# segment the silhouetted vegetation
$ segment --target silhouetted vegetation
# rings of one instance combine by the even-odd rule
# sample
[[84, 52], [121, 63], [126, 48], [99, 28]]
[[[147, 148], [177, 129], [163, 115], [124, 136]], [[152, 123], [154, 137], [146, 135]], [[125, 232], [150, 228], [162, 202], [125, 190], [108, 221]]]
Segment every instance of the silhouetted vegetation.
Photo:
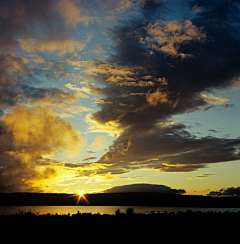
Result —
[[[34, 236], [48, 242], [66, 241], [69, 242], [72, 236], [74, 240], [86, 237], [90, 242], [104, 240], [111, 237], [112, 240], [123, 241], [138, 243], [156, 241], [164, 243], [183, 240], [191, 243], [208, 240], [209, 241], [231, 243], [231, 239], [234, 240], [239, 230], [240, 225], [239, 223], [240, 213], [227, 212], [223, 213], [219, 212], [209, 212], [205, 213], [188, 211], [175, 213], [159, 212], [152, 211], [148, 214], [134, 213], [134, 208], [128, 208], [125, 213], [117, 209], [115, 215], [83, 213], [78, 212], [72, 215], [68, 214], [62, 215], [56, 214], [52, 215], [50, 214], [41, 215], [31, 212], [24, 212], [20, 210], [18, 214], [8, 215], [0, 215], [0, 223], [4, 223], [1, 229], [2, 237], [17, 237], [19, 243], [22, 236], [23, 242], [27, 237]], [[204, 207], [240, 207], [240, 198], [235, 197], [208, 197], [170, 194], [152, 193], [109, 193], [107, 194], [86, 194], [85, 196], [91, 205], [100, 206], [108, 205], [117, 206], [141, 206]], [[64, 205], [75, 205], [79, 196], [67, 194], [14, 193], [16, 194], [0, 194], [0, 205], [4, 206]], [[80, 201], [79, 206], [87, 203]]]
[[61, 239], [64, 234], [71, 236], [78, 236], [87, 237], [88, 241], [103, 237], [107, 238], [111, 236], [118, 240], [131, 240], [136, 242], [146, 240], [148, 244], [150, 240], [172, 241], [178, 241], [182, 240], [194, 242], [196, 241], [213, 240], [215, 244], [219, 241], [229, 243], [238, 235], [240, 224], [239, 225], [240, 212], [207, 212], [205, 213], [200, 211], [196, 212], [191, 211], [183, 212], [180, 211], [176, 213], [158, 212], [151, 211], [149, 214], [135, 213], [133, 208], [127, 208], [125, 214], [116, 209], [116, 215], [83, 213], [78, 212], [72, 215], [68, 214], [62, 215], [56, 214], [52, 215], [50, 214], [40, 215], [30, 212], [19, 212], [18, 214], [6, 215], [0, 215], [0, 222], [4, 224], [1, 230], [4, 236], [15, 235], [19, 236], [30, 235], [36, 235], [40, 238], [44, 237], [49, 238], [49, 236], [55, 235], [54, 240], [58, 237]]

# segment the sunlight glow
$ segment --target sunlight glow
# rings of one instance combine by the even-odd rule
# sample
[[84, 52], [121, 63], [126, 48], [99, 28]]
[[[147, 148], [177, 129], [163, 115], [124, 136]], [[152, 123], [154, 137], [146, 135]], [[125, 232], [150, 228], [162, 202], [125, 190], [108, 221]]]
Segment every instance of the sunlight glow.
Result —
[[85, 192], [86, 191], [82, 190], [80, 191], [79, 191], [78, 195], [81, 196], [83, 196]]
[[77, 204], [78, 206], [82, 198], [82, 202], [85, 204], [90, 205], [90, 202], [89, 202], [84, 194], [85, 194], [85, 191], [83, 190], [81, 190], [77, 193], [79, 194], [75, 194], [77, 198], [76, 206]]

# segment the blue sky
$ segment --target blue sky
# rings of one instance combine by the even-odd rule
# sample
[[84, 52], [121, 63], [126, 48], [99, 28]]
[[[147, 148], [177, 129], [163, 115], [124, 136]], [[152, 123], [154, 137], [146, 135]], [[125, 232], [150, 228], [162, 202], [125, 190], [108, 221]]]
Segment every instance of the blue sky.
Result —
[[1, 64], [0, 75], [1, 143], [0, 188], [2, 192], [28, 191], [61, 192], [75, 192], [82, 190], [89, 192], [98, 192], [115, 186], [139, 183], [159, 184], [186, 190], [187, 194], [205, 194], [225, 188], [239, 186], [239, 115], [240, 101], [239, 78], [240, 72], [239, 1], [207, 1], [203, 0], [185, 1], [123, 0], [90, 1], [70, 0], [51, 1], [41, 0], [20, 0], [15, 2], [1, 1], [0, 60]]

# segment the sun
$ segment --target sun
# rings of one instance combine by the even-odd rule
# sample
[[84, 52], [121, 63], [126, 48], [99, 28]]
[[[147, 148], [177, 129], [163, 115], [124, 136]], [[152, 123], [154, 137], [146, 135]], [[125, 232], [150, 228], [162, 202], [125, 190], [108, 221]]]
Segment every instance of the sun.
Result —
[[84, 195], [85, 191], [84, 193], [84, 190], [81, 191], [80, 190], [78, 194], [80, 197]]
[[77, 194], [74, 195], [77, 196], [77, 200], [76, 204], [77, 206], [80, 202], [81, 200], [81, 198], [84, 203], [89, 205], [90, 203], [87, 199], [85, 195], [85, 191], [83, 190], [79, 190]]

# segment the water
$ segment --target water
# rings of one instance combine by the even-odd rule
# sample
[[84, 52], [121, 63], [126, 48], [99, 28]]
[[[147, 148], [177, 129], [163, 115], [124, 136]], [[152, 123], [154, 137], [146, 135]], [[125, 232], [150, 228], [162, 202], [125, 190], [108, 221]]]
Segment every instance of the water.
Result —
[[180, 207], [170, 207], [138, 206], [0, 206], [0, 215], [4, 214], [6, 215], [20, 213], [21, 211], [26, 212], [30, 212], [41, 215], [50, 213], [51, 214], [71, 214], [69, 215], [75, 214], [79, 211], [80, 213], [105, 214], [115, 214], [116, 210], [120, 208], [120, 211], [125, 213], [127, 208], [133, 208], [135, 213], [143, 213], [148, 214], [152, 211], [158, 212], [162, 212], [166, 211], [167, 213], [172, 212], [176, 213], [179, 211], [185, 212], [188, 210], [206, 212], [212, 211], [215, 212], [225, 212], [227, 211], [232, 212], [236, 212], [240, 211], [240, 208], [202, 208]]

